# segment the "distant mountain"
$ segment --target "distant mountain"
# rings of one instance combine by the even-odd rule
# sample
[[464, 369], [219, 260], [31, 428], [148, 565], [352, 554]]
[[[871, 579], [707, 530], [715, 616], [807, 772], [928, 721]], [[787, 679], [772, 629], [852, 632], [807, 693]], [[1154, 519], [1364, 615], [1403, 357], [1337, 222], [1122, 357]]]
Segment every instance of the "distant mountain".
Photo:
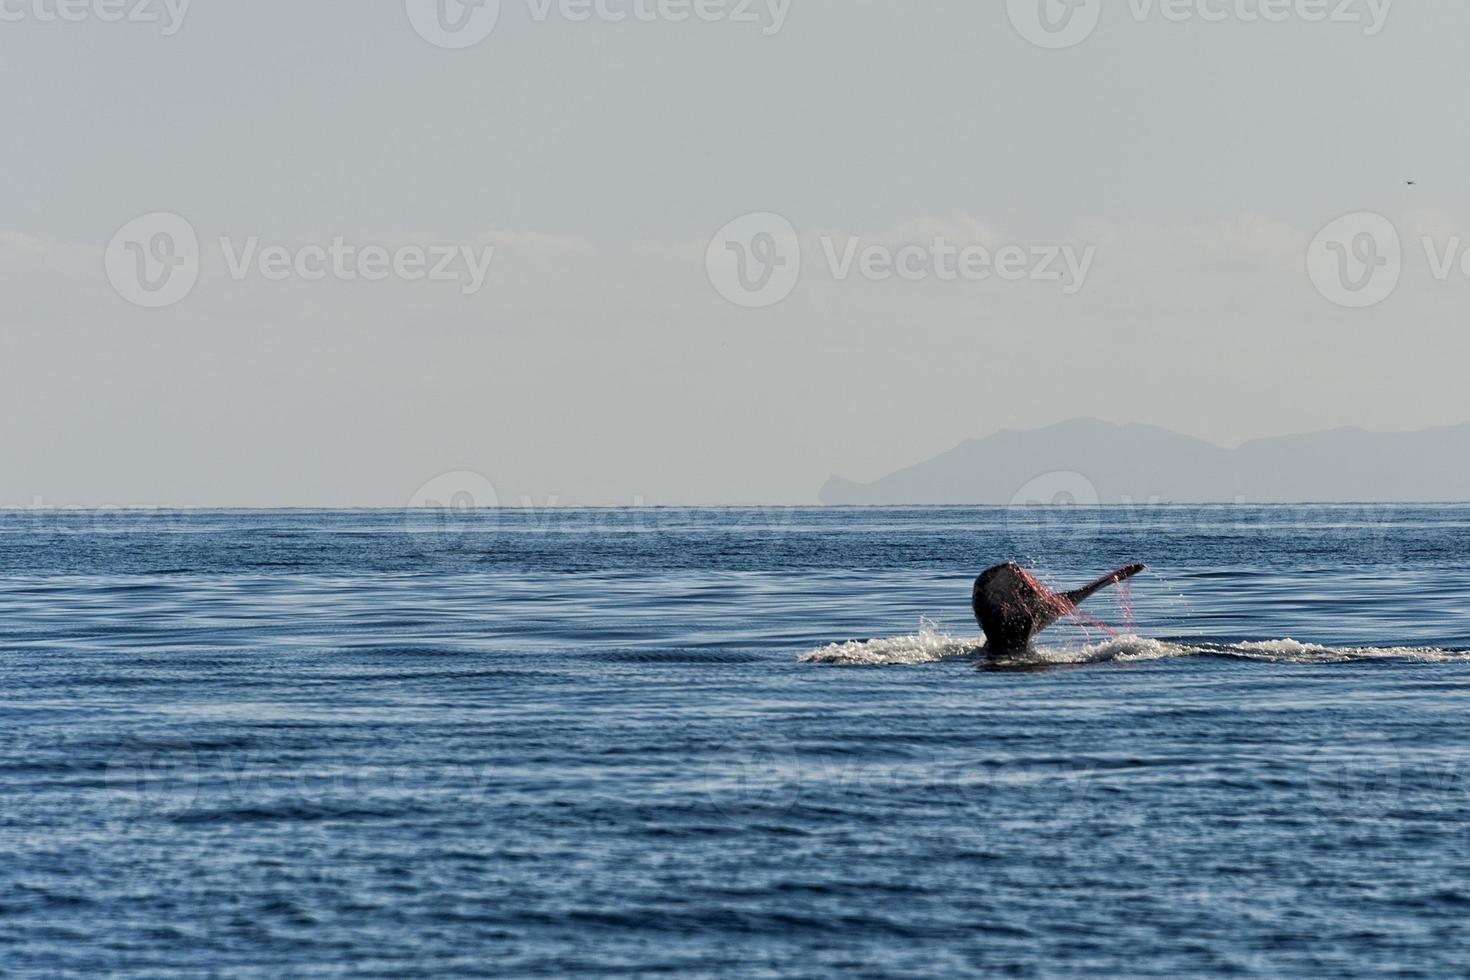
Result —
[[1423, 502], [1470, 501], [1470, 424], [1405, 433], [1373, 433], [1352, 427], [1305, 435], [1255, 440], [1232, 450], [1151, 425], [1118, 425], [1094, 419], [1078, 419], [1034, 431], [1002, 431], [983, 439], [966, 441], [950, 451], [866, 485], [834, 477], [820, 490], [820, 502], [829, 505], [951, 504], [1106, 503], [1159, 501], [1185, 503], [1248, 501], [1254, 503], [1311, 502]]

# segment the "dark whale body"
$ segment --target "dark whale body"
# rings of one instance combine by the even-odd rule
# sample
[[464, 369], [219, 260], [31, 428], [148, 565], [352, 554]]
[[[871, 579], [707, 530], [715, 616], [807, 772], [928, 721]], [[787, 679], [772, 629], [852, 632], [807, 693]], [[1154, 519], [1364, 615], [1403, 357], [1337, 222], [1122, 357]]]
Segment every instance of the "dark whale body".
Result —
[[974, 613], [987, 638], [986, 649], [991, 654], [1007, 655], [1025, 652], [1034, 636], [1061, 618], [1073, 612], [1079, 604], [1101, 589], [1120, 583], [1144, 571], [1146, 566], [1142, 564], [1125, 565], [1081, 588], [1067, 592], [1053, 592], [1018, 564], [1011, 562], [996, 566], [981, 574], [975, 583], [972, 595]]

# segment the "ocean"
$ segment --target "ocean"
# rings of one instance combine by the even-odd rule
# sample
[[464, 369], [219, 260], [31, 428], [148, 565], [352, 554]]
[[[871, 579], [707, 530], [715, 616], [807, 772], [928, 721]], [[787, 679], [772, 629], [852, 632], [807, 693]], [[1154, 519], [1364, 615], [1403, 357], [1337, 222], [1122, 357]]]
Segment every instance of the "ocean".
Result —
[[[512, 510], [476, 512], [0, 512], [0, 732], [0, 973], [18, 976], [935, 976], [1445, 976], [1470, 974], [1470, 507], [1304, 507]], [[968, 605], [972, 580], [986, 566], [1013, 558], [1053, 585], [1075, 586], [1128, 560], [1151, 566], [1126, 589], [1092, 599], [1086, 620], [1056, 625], [1024, 662], [989, 663]]]

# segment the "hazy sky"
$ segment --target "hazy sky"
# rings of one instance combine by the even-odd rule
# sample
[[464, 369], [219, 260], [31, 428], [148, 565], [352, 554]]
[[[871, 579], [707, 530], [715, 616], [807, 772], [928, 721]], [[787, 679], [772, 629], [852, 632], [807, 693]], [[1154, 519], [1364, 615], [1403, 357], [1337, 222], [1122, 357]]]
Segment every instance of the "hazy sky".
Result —
[[[443, 472], [482, 472], [502, 503], [810, 502], [831, 473], [868, 481], [975, 436], [1083, 415], [1160, 425], [1220, 442], [1345, 425], [1397, 430], [1469, 420], [1469, 275], [1453, 260], [1470, 226], [1470, 132], [1462, 116], [1470, 7], [1459, 0], [1265, 0], [1277, 22], [1261, 19], [1261, 0], [1106, 0], [1104, 10], [1047, 0], [1056, 49], [1034, 45], [1038, 0], [791, 0], [657, 2], [653, 0], [501, 0], [493, 31], [476, 44], [445, 26], [495, 12], [428, 0], [330, 3], [65, 0], [72, 22], [56, 18], [56, 0], [0, 0], [0, 121], [5, 136], [0, 206], [0, 504], [404, 505]], [[1308, 274], [1313, 238], [1338, 217], [1381, 214], [1403, 243], [1398, 288], [1334, 293]], [[788, 241], [756, 234], [733, 252], [711, 236], [746, 213], [779, 214], [800, 241], [800, 265], [765, 265]], [[198, 240], [198, 279], [183, 295], [112, 284], [128, 273], [192, 276], [187, 243], [135, 218], [175, 213]], [[747, 261], [747, 281], [790, 291], [779, 304], [753, 309], [722, 297], [706, 260]], [[1337, 247], [1348, 273], [1398, 270], [1353, 223]], [[386, 280], [349, 279], [324, 255], [338, 238], [342, 249], [381, 248]], [[422, 281], [408, 246], [458, 278]], [[874, 278], [902, 245], [907, 277]], [[460, 249], [491, 263], [478, 281]], [[1009, 245], [1014, 276], [993, 265]]]

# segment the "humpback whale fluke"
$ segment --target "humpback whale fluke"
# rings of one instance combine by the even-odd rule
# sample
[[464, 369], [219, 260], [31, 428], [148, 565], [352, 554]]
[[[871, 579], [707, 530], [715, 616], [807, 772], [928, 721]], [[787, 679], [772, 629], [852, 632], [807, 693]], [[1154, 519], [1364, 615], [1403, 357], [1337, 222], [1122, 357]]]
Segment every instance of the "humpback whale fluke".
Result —
[[1144, 564], [1125, 565], [1076, 590], [1065, 592], [1053, 592], [1018, 564], [1010, 562], [992, 568], [981, 574], [975, 583], [972, 598], [974, 613], [987, 638], [986, 648], [990, 653], [1004, 655], [1022, 652], [1029, 646], [1032, 637], [1061, 618], [1073, 612], [1079, 604], [1101, 589], [1123, 582], [1145, 570]]

